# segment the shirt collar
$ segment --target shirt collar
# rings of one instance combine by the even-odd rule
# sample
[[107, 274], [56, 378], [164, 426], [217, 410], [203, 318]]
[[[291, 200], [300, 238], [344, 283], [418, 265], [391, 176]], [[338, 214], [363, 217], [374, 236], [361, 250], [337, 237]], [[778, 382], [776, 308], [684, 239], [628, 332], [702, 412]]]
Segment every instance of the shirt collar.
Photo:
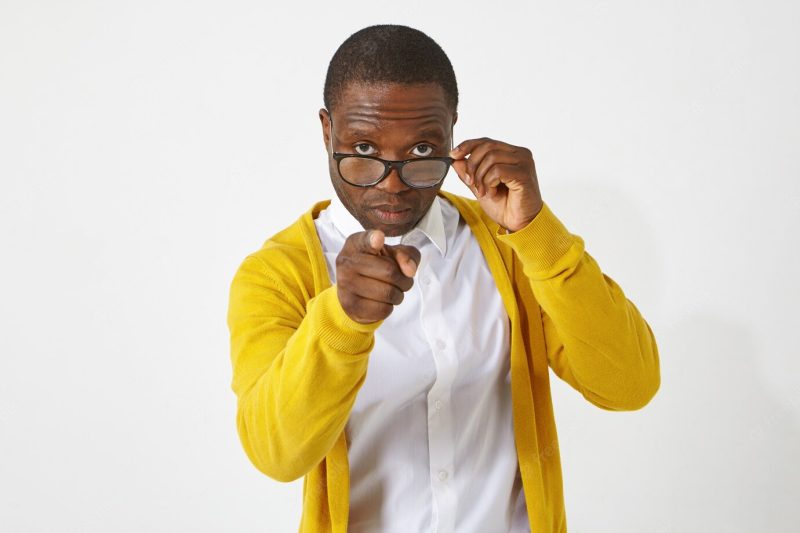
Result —
[[[446, 233], [439, 196], [436, 196], [427, 212], [410, 231], [403, 235], [385, 238], [385, 243], [392, 245], [400, 243], [413, 245], [426, 237], [431, 241], [443, 256], [446, 254]], [[365, 230], [361, 224], [347, 209], [338, 197], [338, 195], [334, 195], [329, 206], [331, 218], [334, 226], [345, 238], [351, 234]]]

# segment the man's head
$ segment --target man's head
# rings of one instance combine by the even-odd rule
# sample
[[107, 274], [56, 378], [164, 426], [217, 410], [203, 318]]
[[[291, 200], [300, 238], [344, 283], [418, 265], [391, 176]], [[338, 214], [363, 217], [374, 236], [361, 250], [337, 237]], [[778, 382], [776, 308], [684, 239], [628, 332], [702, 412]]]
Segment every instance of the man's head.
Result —
[[452, 144], [452, 129], [457, 117], [458, 91], [451, 63], [440, 46], [422, 32], [408, 27], [395, 25], [379, 25], [365, 28], [350, 36], [338, 49], [330, 62], [324, 88], [324, 108], [319, 111], [325, 145], [328, 152], [331, 180], [337, 195], [353, 216], [367, 229], [382, 229], [387, 236], [400, 235], [410, 230], [427, 211], [441, 186], [419, 189], [409, 187], [401, 181], [396, 168], [379, 184], [364, 188], [348, 184], [339, 173], [331, 152], [376, 156], [388, 160], [403, 160], [426, 156], [447, 156]]

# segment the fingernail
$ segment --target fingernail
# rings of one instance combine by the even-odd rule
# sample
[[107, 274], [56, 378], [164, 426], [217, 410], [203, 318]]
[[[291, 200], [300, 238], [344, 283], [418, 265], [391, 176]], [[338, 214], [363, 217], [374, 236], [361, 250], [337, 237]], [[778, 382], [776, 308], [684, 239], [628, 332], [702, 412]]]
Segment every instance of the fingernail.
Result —
[[470, 185], [472, 184], [472, 180], [471, 176], [467, 173], [465, 174], [466, 178], [466, 182], [469, 186]]
[[369, 240], [370, 246], [374, 249], [378, 249], [375, 239], [376, 239], [377, 232], [374, 230], [370, 230]]

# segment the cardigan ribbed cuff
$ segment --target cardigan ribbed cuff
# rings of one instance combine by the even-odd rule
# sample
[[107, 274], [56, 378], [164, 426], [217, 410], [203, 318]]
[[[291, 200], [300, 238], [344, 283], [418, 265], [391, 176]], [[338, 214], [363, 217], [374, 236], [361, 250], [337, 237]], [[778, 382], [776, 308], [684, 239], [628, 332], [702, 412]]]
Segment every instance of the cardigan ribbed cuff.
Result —
[[496, 235], [499, 241], [509, 245], [526, 265], [532, 272], [541, 273], [543, 277], [547, 277], [547, 272], [551, 270], [564, 255], [580, 240], [578, 236], [571, 234], [560, 220], [556, 217], [544, 201], [541, 210], [531, 222], [523, 228], [511, 233], [506, 233], [501, 225], [497, 230]]
[[319, 293], [314, 299], [313, 308], [309, 307], [309, 314], [313, 313], [317, 331], [320, 338], [325, 344], [338, 351], [353, 354], [359, 354], [367, 352], [371, 349], [374, 343], [374, 332], [384, 321], [380, 321], [364, 324], [353, 320], [344, 310], [339, 300], [336, 285], [332, 285]]

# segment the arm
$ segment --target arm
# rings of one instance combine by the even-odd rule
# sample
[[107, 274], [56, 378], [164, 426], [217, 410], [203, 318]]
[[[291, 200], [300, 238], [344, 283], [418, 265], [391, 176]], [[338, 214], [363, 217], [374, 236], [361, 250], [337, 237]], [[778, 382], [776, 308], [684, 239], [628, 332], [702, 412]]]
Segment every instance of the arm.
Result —
[[262, 259], [251, 255], [242, 262], [231, 283], [227, 321], [231, 336], [231, 356], [233, 371], [232, 389], [237, 395], [237, 429], [242, 444], [250, 460], [261, 472], [278, 481], [292, 481], [304, 475], [322, 460], [344, 429], [358, 391], [365, 380], [369, 354], [374, 344], [374, 331], [381, 323], [361, 324], [351, 319], [340, 306], [335, 285], [324, 290], [306, 303], [295, 295], [300, 291], [277, 282]]
[[[462, 180], [473, 192], [485, 215], [498, 224], [497, 239], [513, 249], [540, 305], [548, 362], [557, 375], [583, 394], [588, 401], [606, 410], [636, 410], [647, 404], [660, 386], [658, 351], [652, 331], [632, 302], [628, 301], [619, 285], [601, 271], [595, 260], [584, 249], [584, 242], [579, 236], [570, 234], [542, 200], [534, 161], [530, 149], [483, 137], [464, 141], [450, 152], [454, 168]], [[500, 228], [513, 231], [506, 234]]]
[[549, 365], [559, 377], [576, 389], [591, 403], [608, 410], [636, 410], [646, 405], [660, 387], [660, 375], [658, 350], [652, 330], [633, 303], [627, 299], [621, 287], [603, 273], [594, 258], [586, 252], [582, 238], [569, 232], [545, 203], [541, 210], [526, 227], [511, 233], [498, 232], [497, 238], [511, 247], [520, 261], [541, 309]]

